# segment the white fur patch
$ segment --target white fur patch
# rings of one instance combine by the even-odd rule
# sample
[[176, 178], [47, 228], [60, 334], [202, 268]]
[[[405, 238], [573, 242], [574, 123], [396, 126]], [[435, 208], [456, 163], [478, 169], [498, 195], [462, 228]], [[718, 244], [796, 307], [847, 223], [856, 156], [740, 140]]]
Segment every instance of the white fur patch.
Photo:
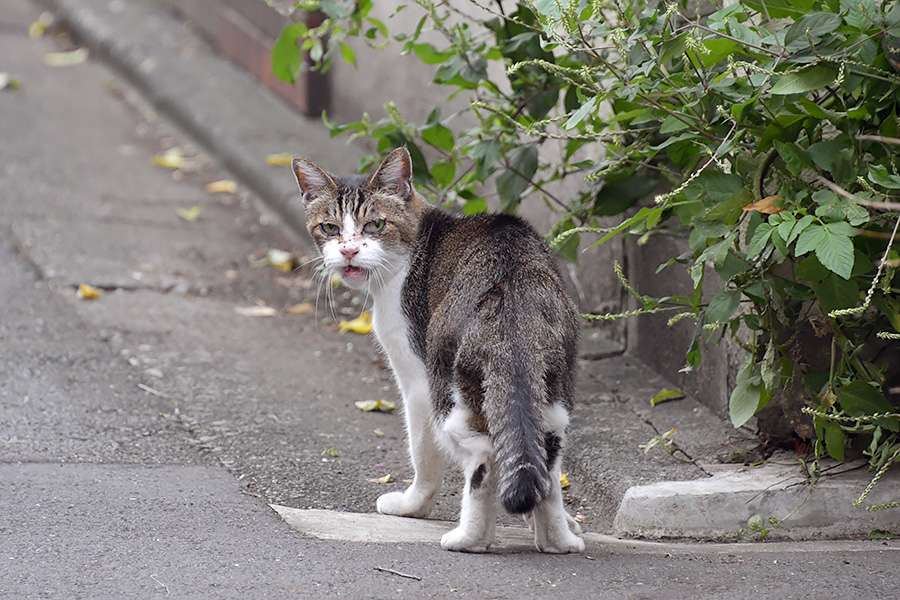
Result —
[[543, 408], [543, 416], [546, 429], [552, 432], [559, 437], [564, 437], [565, 432], [569, 422], [569, 414], [565, 407], [559, 402]]

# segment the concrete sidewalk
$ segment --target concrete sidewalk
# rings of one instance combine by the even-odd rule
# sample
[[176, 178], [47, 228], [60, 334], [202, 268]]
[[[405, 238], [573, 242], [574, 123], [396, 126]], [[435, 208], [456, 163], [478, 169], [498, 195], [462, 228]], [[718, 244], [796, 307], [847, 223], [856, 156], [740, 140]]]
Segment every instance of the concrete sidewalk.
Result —
[[[871, 476], [862, 470], [825, 477], [810, 491], [804, 467], [795, 459], [748, 469], [719, 462], [734, 450], [736, 432], [721, 417], [689, 398], [651, 407], [648, 400], [668, 385], [646, 367], [601, 339], [587, 338], [581, 372], [579, 400], [567, 462], [571, 482], [570, 509], [589, 515], [594, 529], [622, 536], [727, 539], [747, 533], [751, 517], [788, 519], [770, 531], [769, 538], [799, 539], [863, 537], [873, 530], [900, 531], [900, 511], [867, 512], [851, 506]], [[250, 301], [253, 295], [227, 282], [228, 264], [217, 264], [218, 278], [197, 272], [195, 262], [186, 258], [166, 276], [152, 269], [142, 275], [139, 283], [113, 261], [127, 251], [113, 252], [103, 274], [92, 268], [80, 274], [70, 252], [86, 234], [74, 230], [66, 245], [26, 220], [13, 227], [28, 258], [49, 278], [63, 287], [98, 278], [110, 289], [137, 289], [125, 303], [122, 294], [111, 294], [105, 312], [85, 304], [76, 305], [81, 316], [109, 337], [114, 350], [128, 352], [150, 387], [168, 395], [199, 395], [204, 387], [220, 389], [243, 385], [242, 400], [214, 409], [194, 409], [192, 424], [202, 429], [205, 442], [237, 476], [258, 479], [258, 491], [272, 503], [365, 510], [379, 490], [320, 492], [321, 503], [307, 499], [312, 489], [296, 482], [288, 483], [291, 457], [280, 453], [277, 443], [263, 437], [286, 437], [305, 415], [267, 412], [265, 392], [293, 375], [272, 353], [293, 343], [278, 326], [267, 327], [264, 340], [244, 348], [225, 349], [226, 357], [243, 353], [269, 357], [268, 372], [259, 373], [237, 358], [225, 365], [213, 356], [227, 340], [212, 340], [192, 361], [230, 372], [193, 381], [175, 376], [168, 389], [153, 377], [177, 371], [182, 355], [166, 345], [176, 338], [195, 343], [209, 332], [191, 333], [199, 319], [232, 311], [229, 302]], [[95, 0], [39, 0], [91, 51], [92, 57], [108, 64], [158, 111], [271, 209], [291, 231], [267, 228], [252, 235], [249, 251], [274, 238], [301, 253], [312, 249], [303, 236], [303, 216], [289, 171], [265, 164], [268, 153], [300, 153], [335, 172], [353, 172], [361, 150], [329, 137], [322, 124], [300, 117], [243, 73], [222, 60], [182, 24], [152, 2], [110, 2]], [[314, 389], [327, 390], [336, 355], [350, 361], [343, 368], [370, 381], [350, 384], [350, 393], [363, 398], [375, 387], [390, 397], [388, 376], [372, 369], [373, 349], [361, 341], [342, 349], [343, 342], [305, 327], [292, 333], [310, 336], [295, 345], [320, 344], [331, 356], [304, 356]], [[150, 287], [176, 289], [184, 285], [189, 293], [227, 289], [224, 300], [186, 316], [164, 308], [172, 300], [146, 291]], [[378, 423], [386, 438], [371, 442], [371, 452], [383, 453], [388, 442], [396, 447], [379, 464], [394, 461], [395, 473], [403, 459], [402, 426]], [[352, 411], [335, 416], [335, 424], [320, 445], [332, 446], [360, 432]], [[212, 239], [196, 243], [194, 249], [215, 263], [215, 256], [234, 254], [233, 245], [247, 240]], [[640, 446], [676, 427], [674, 440], [687, 462], [677, 461], [657, 447], [645, 453]], [[875, 504], [900, 498], [900, 480], [893, 475], [883, 478], [867, 502]], [[152, 333], [155, 349], [144, 350], [123, 322]], [[246, 422], [259, 425], [248, 434], [258, 442], [253, 449], [235, 440]], [[318, 466], [322, 477], [365, 478], [364, 467], [339, 474]], [[183, 207], [206, 201], [173, 190], [171, 200]], [[438, 517], [452, 518], [456, 506], [450, 497]], [[126, 174], [111, 171], [104, 185], [115, 187]], [[172, 241], [146, 238], [146, 253]], [[210, 218], [230, 219], [228, 212], [211, 205]], [[163, 334], [153, 320], [173, 319]], [[332, 400], [322, 393], [319, 408], [329, 411]], [[249, 285], [262, 289], [266, 282], [252, 280]]]

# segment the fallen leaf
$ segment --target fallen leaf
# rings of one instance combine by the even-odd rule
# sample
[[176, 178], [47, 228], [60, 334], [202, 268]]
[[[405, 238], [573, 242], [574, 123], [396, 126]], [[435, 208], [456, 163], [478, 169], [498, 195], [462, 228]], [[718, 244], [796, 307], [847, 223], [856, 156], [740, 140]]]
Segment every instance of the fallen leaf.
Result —
[[155, 155], [151, 158], [151, 163], [155, 166], [170, 169], [179, 169], [185, 164], [186, 160], [182, 149], [178, 147], [174, 147], [165, 151], [164, 153]]
[[256, 318], [271, 317], [275, 316], [277, 313], [276, 309], [263, 305], [255, 305], [257, 306], [241, 307], [234, 307], [235, 312], [243, 316]]
[[306, 302], [302, 303], [298, 303], [286, 309], [284, 313], [288, 315], [301, 315], [312, 314], [315, 310], [314, 306], [311, 303]]
[[53, 24], [54, 20], [52, 13], [48, 12], [43, 12], [38, 19], [30, 24], [28, 28], [28, 34], [30, 38], [34, 39], [42, 37]]
[[201, 206], [196, 205], [188, 209], [180, 208], [175, 208], [175, 212], [177, 216], [186, 221], [190, 222], [194, 222], [199, 218], [201, 210]]
[[266, 158], [267, 164], [271, 166], [290, 166], [292, 163], [293, 155], [289, 154], [269, 154]]
[[96, 288], [86, 284], [80, 284], [77, 293], [78, 297], [82, 299], [88, 300], [97, 299], [101, 294], [100, 290]]
[[567, 489], [570, 485], [570, 483], [568, 479], [568, 474], [566, 473], [561, 473], [560, 476], [560, 484], [562, 489]]
[[375, 435], [380, 436], [384, 436], [384, 432], [379, 429], [375, 429], [373, 432]]
[[0, 72], [0, 90], [7, 89], [16, 90], [21, 88], [21, 81], [18, 79], [5, 72]]
[[210, 193], [235, 193], [237, 190], [237, 182], [230, 180], [219, 180], [207, 184], [205, 187], [206, 191]]
[[368, 334], [373, 330], [371, 314], [367, 311], [363, 311], [358, 318], [348, 321], [339, 321], [340, 332], [343, 333], [349, 331], [359, 334]]
[[377, 411], [382, 412], [392, 412], [395, 408], [395, 403], [393, 402], [382, 400], [371, 400], [369, 401], [358, 401], [354, 403], [357, 408], [362, 411], [367, 412]]
[[682, 399], [686, 396], [684, 393], [678, 390], [663, 389], [657, 393], [650, 401], [651, 406], [656, 406], [656, 405], [664, 402]]
[[58, 67], [64, 67], [77, 65], [83, 63], [88, 59], [89, 53], [86, 48], [80, 48], [70, 51], [49, 53], [44, 56], [44, 62], [47, 66]]
[[775, 200], [782, 200], [781, 196], [773, 195], [772, 196], [768, 196], [758, 201], [743, 207], [743, 211], [756, 211], [765, 214], [777, 214], [783, 211], [783, 209], [775, 206]]
[[270, 249], [267, 253], [266, 259], [267, 259], [270, 265], [283, 272], [288, 273], [293, 272], [295, 265], [295, 258], [293, 254], [289, 252], [277, 249]]
[[392, 480], [391, 474], [388, 474], [380, 478], [366, 479], [366, 481], [371, 483], [386, 484], [390, 483]]

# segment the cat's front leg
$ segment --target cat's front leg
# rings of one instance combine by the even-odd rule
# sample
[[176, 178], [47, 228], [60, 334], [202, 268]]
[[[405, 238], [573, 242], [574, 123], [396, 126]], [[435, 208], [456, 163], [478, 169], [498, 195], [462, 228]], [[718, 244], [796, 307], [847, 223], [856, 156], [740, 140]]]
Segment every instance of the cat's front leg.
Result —
[[390, 492], [379, 497], [376, 504], [377, 512], [384, 514], [409, 517], [427, 517], [436, 503], [443, 476], [444, 466], [443, 455], [436, 445], [432, 429], [430, 404], [427, 385], [404, 395], [404, 411], [411, 458], [415, 473], [413, 483], [403, 492]]

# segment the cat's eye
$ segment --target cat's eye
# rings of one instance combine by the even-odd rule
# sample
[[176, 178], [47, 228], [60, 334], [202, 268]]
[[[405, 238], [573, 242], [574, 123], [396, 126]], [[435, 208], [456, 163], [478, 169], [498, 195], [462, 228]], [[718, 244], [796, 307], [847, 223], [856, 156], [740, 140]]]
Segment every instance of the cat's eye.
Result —
[[326, 235], [331, 236], [336, 235], [340, 230], [338, 226], [332, 223], [322, 223], [319, 227], [322, 232]]
[[386, 221], [382, 219], [374, 220], [367, 223], [364, 228], [364, 231], [368, 233], [376, 233], [382, 231], [386, 225]]

